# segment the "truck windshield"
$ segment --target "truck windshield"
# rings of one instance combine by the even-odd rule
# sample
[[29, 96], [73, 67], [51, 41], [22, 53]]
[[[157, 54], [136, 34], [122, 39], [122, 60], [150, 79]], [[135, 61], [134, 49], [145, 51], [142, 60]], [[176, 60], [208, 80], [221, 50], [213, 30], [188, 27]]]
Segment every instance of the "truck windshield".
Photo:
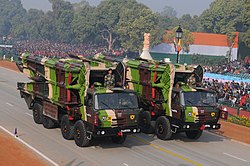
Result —
[[194, 91], [196, 92], [185, 92], [183, 93], [184, 101], [185, 106], [215, 106], [216, 104], [216, 95], [215, 93], [207, 92], [200, 92]]
[[99, 94], [95, 95], [95, 108], [96, 110], [105, 109], [133, 109], [138, 108], [138, 104], [137, 97], [134, 93], [107, 93], [105, 94]]

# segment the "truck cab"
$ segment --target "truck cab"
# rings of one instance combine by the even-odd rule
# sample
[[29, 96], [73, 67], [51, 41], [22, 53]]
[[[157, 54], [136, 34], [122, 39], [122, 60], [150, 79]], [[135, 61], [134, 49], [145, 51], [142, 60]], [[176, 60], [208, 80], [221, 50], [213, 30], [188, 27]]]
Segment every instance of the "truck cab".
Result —
[[174, 122], [172, 126], [176, 132], [178, 125], [178, 131], [186, 131], [186, 132], [195, 130], [200, 129], [199, 131], [202, 132], [203, 129], [219, 129], [221, 124], [217, 124], [220, 116], [221, 111], [218, 107], [217, 103], [216, 102], [216, 93], [213, 91], [207, 90], [202, 88], [188, 89], [186, 88], [188, 87], [182, 87], [180, 88], [174, 88], [172, 92], [172, 101], [171, 105], [172, 113], [173, 118], [182, 120], [177, 122]]
[[107, 136], [111, 136], [113, 140], [118, 139], [121, 141], [126, 138], [127, 134], [139, 133], [140, 130], [137, 124], [138, 123], [139, 111], [138, 100], [136, 95], [133, 91], [120, 88], [115, 88], [108, 90], [102, 87], [95, 87], [97, 88], [87, 90], [87, 94], [85, 98], [86, 113], [88, 125], [88, 130], [91, 131], [94, 137]]

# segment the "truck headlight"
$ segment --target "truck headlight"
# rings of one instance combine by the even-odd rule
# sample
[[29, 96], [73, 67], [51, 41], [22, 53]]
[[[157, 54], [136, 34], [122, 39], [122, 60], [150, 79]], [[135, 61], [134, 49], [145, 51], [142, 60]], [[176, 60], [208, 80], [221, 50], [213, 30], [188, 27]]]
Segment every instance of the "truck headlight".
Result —
[[106, 115], [105, 117], [104, 115], [102, 118], [102, 121], [106, 121], [107, 119]]

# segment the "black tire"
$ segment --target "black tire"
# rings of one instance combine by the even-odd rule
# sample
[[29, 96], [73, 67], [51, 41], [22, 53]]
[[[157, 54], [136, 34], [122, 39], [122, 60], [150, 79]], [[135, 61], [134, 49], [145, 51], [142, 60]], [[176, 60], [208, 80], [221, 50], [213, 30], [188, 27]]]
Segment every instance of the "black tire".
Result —
[[89, 145], [89, 141], [90, 141], [87, 137], [87, 132], [86, 128], [84, 124], [81, 120], [79, 120], [75, 123], [74, 128], [74, 138], [76, 145], [78, 145], [80, 147], [87, 147]]
[[42, 121], [44, 128], [50, 129], [55, 128], [56, 124], [55, 120], [52, 119], [44, 115], [43, 116], [43, 123]]
[[121, 136], [115, 136], [111, 137], [112, 141], [113, 142], [117, 144], [121, 144], [124, 143], [127, 137], [128, 136], [125, 135]]
[[172, 135], [170, 122], [169, 121], [165, 116], [160, 116], [162, 117], [157, 118], [155, 126], [155, 131], [158, 138], [162, 140], [167, 140], [171, 139]]
[[42, 109], [42, 105], [41, 105], [37, 103], [35, 103], [33, 109], [33, 116], [34, 122], [38, 124], [42, 124], [43, 122]]
[[187, 137], [190, 139], [196, 140], [200, 138], [203, 132], [202, 130], [193, 130], [191, 131], [187, 131], [185, 132]]
[[149, 111], [145, 111], [141, 113], [140, 116], [139, 121], [139, 125], [141, 129], [142, 132], [146, 134], [150, 134], [154, 133], [154, 128], [151, 124], [151, 116]]
[[61, 120], [61, 132], [63, 137], [67, 140], [72, 140], [74, 137], [74, 127], [73, 122], [72, 122], [68, 119], [68, 115], [64, 115]]

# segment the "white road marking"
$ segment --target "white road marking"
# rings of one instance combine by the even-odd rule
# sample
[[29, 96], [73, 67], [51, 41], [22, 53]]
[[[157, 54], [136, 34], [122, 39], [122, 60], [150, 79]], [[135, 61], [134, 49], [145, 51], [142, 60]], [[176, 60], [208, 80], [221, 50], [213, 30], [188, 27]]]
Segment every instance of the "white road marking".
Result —
[[26, 112], [25, 114], [29, 116], [33, 117], [33, 115]]
[[11, 103], [6, 102], [6, 104], [12, 107], [15, 105], [9, 104]]
[[249, 144], [242, 142], [241, 142], [237, 140], [232, 139], [231, 141], [234, 142], [238, 143], [242, 145], [250, 147], [250, 144]]
[[231, 157], [242, 161], [247, 162], [247, 160], [243, 159], [233, 155], [227, 153], [223, 153], [223, 154]]
[[[241, 145], [250, 146], [250, 144], [245, 143], [234, 139], [228, 139], [228, 140], [233, 142], [241, 144]], [[227, 139], [226, 137], [221, 135], [218, 135], [218, 134], [207, 131], [204, 131], [207, 133], [221, 138], [226, 139]]]
[[[24, 141], [18, 137], [13, 137], [15, 138], [19, 141], [25, 145], [29, 148], [31, 149], [45, 159], [53, 165], [55, 166], [59, 166], [60, 165], [56, 163], [52, 160], [36, 149]], [[0, 128], [12, 136], [13, 136], [13, 134], [5, 128], [1, 126], [0, 127]]]
[[122, 164], [125, 166], [130, 166], [128, 164], [124, 163]]

